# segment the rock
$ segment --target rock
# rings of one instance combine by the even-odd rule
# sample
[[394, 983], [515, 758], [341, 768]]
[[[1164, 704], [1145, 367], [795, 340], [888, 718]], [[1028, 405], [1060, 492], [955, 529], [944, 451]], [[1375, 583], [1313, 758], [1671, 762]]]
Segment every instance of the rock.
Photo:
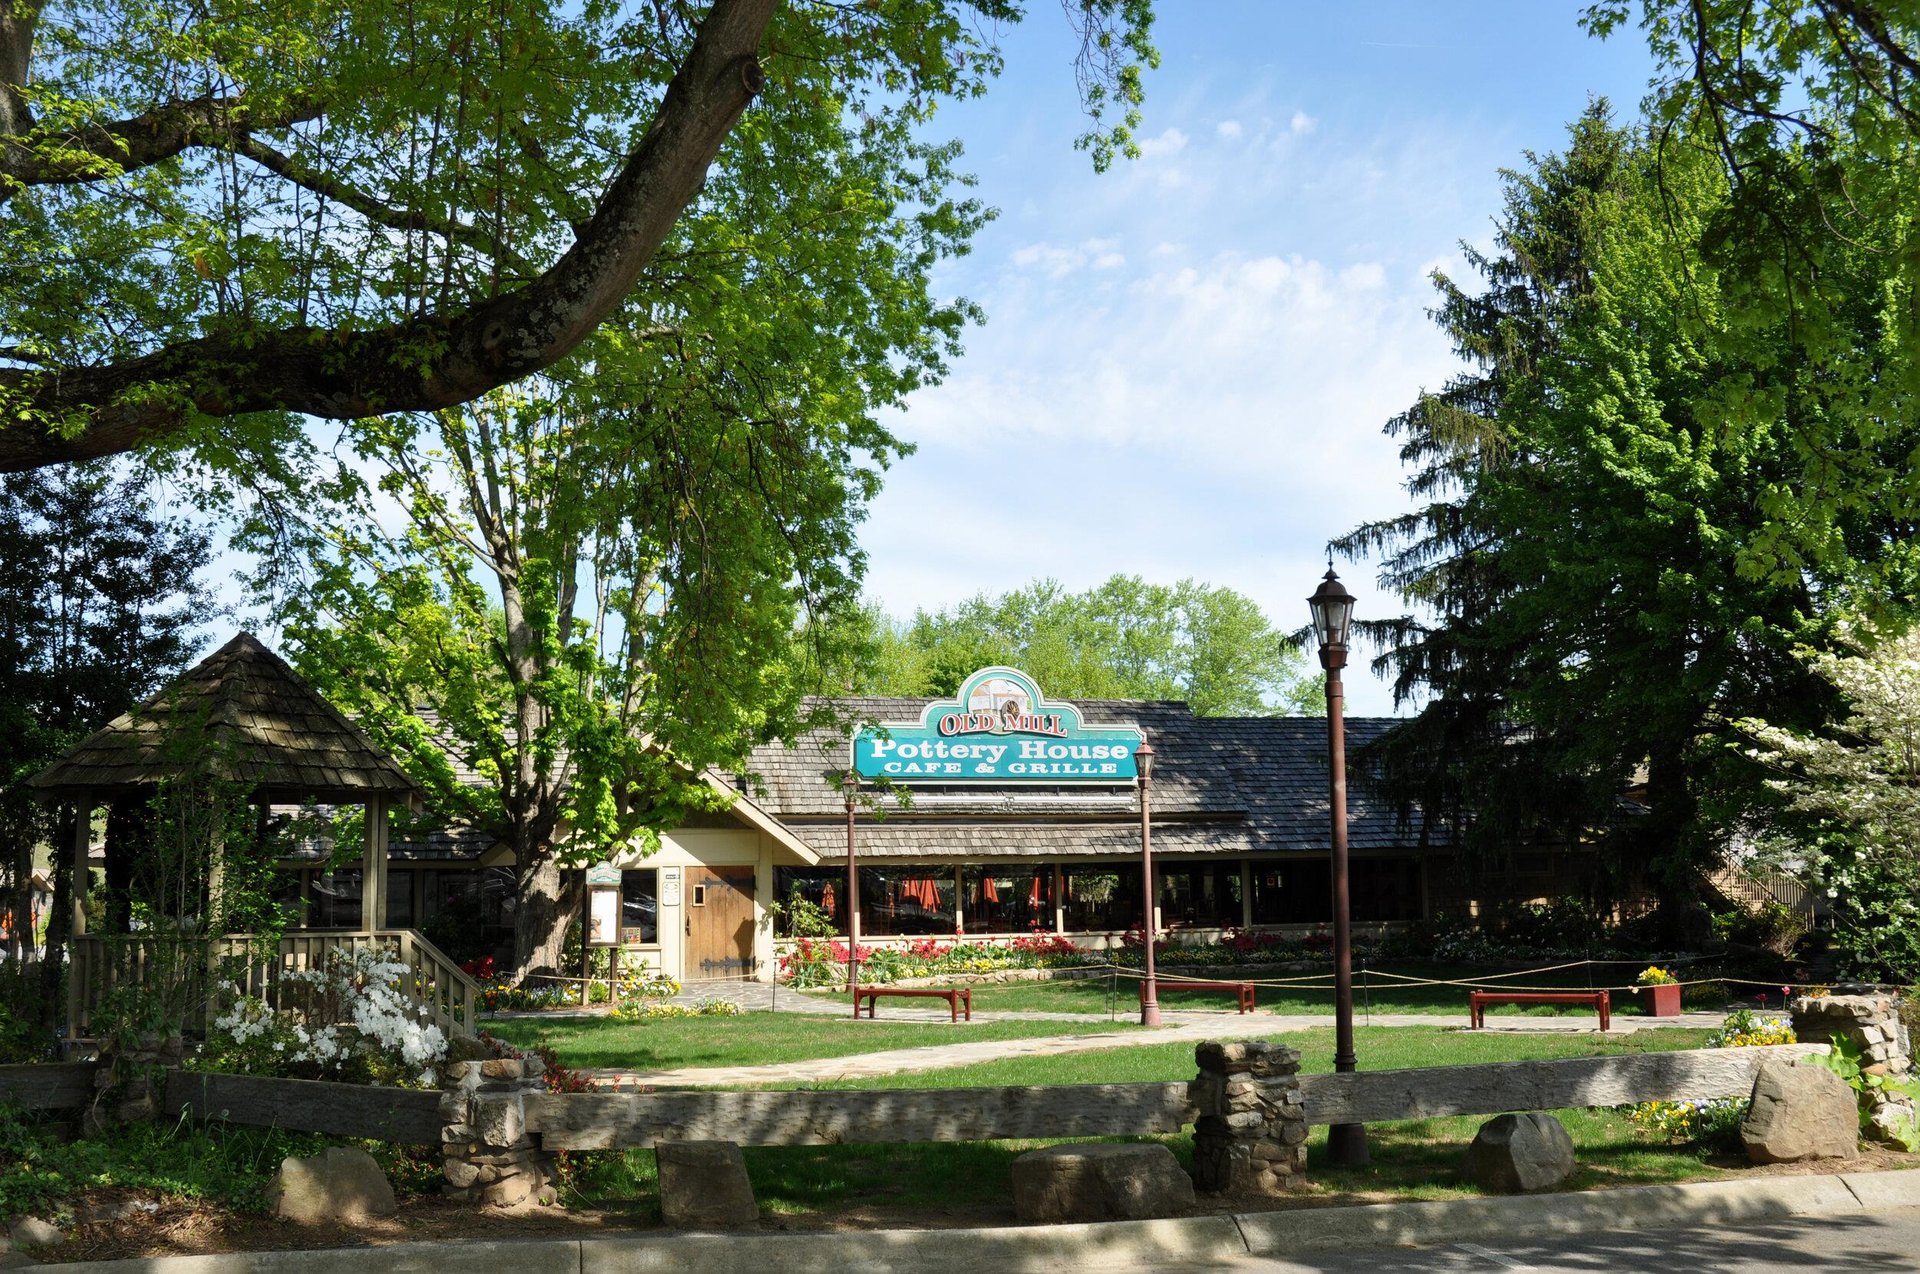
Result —
[[1770, 1062], [1761, 1067], [1754, 1083], [1749, 1110], [1739, 1129], [1749, 1160], [1759, 1164], [1793, 1162], [1823, 1158], [1850, 1159], [1858, 1155], [1859, 1119], [1855, 1094], [1845, 1081], [1831, 1071], [1818, 1066]]
[[667, 1225], [682, 1228], [726, 1229], [756, 1225], [760, 1215], [739, 1145], [722, 1141], [660, 1142], [655, 1146], [663, 1220]]
[[322, 1155], [306, 1158], [286, 1157], [268, 1193], [274, 1215], [307, 1224], [335, 1221], [353, 1222], [393, 1214], [396, 1210], [394, 1191], [372, 1156], [362, 1148], [330, 1147]]
[[1863, 1131], [1872, 1140], [1903, 1147], [1916, 1132], [1916, 1111], [1913, 1105], [1897, 1101], [1880, 1103], [1873, 1111]]
[[1194, 1184], [1165, 1145], [1156, 1143], [1059, 1145], [1029, 1152], [1014, 1160], [1012, 1174], [1015, 1211], [1021, 1222], [1035, 1223], [1154, 1218], [1178, 1215], [1194, 1206]]
[[1467, 1153], [1465, 1171], [1469, 1179], [1482, 1188], [1496, 1193], [1519, 1193], [1551, 1190], [1563, 1184], [1575, 1169], [1575, 1150], [1570, 1136], [1557, 1118], [1544, 1113], [1503, 1114], [1482, 1125]]
[[11, 1227], [10, 1236], [13, 1247], [23, 1249], [55, 1246], [64, 1242], [66, 1237], [60, 1229], [44, 1219], [33, 1216], [21, 1216]]

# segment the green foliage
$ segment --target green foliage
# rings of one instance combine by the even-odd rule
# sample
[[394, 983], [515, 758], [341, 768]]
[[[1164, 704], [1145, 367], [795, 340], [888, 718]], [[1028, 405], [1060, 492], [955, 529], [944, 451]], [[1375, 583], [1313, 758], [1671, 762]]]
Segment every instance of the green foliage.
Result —
[[1054, 580], [1041, 580], [999, 596], [982, 593], [945, 612], [918, 612], [909, 623], [896, 623], [872, 604], [837, 620], [851, 630], [845, 662], [816, 666], [810, 676], [826, 691], [927, 697], [952, 695], [966, 675], [984, 666], [1003, 663], [1030, 673], [1046, 693], [1063, 698], [1122, 698], [1187, 701], [1200, 716], [1306, 714], [1324, 710], [1320, 679], [1307, 673], [1295, 642], [1272, 625], [1252, 600], [1233, 590], [1185, 580], [1172, 585], [1151, 584], [1136, 576], [1117, 575], [1084, 593], [1070, 593]]
[[[1594, 888], [1616, 896], [1650, 885], [1667, 900], [1670, 941], [1705, 939], [1696, 873], [1723, 853], [1734, 819], [1760, 795], [1759, 771], [1729, 746], [1732, 719], [1765, 710], [1798, 725], [1820, 720], [1831, 697], [1794, 657], [1796, 643], [1822, 641], [1836, 590], [1902, 552], [1897, 508], [1860, 502], [1845, 561], [1830, 554], [1789, 574], [1757, 568], [1799, 512], [1787, 492], [1801, 473], [1792, 423], [1771, 418], [1729, 424], [1713, 406], [1720, 386], [1745, 383], [1757, 403], [1788, 392], [1792, 322], [1787, 316], [1733, 318], [1738, 278], [1700, 256], [1695, 241], [1734, 196], [1708, 158], [1613, 126], [1601, 102], [1572, 126], [1569, 148], [1507, 175], [1507, 200], [1492, 253], [1469, 253], [1480, 291], [1439, 278], [1438, 320], [1473, 368], [1393, 421], [1419, 509], [1398, 519], [1364, 525], [1338, 543], [1347, 552], [1385, 551], [1382, 581], [1426, 613], [1363, 626], [1388, 649], [1380, 662], [1402, 699], [1429, 696], [1417, 722], [1389, 737], [1370, 757], [1389, 786], [1488, 856], [1538, 840], [1600, 842], [1610, 876]], [[1637, 780], [1646, 786], [1648, 813], [1622, 819], [1618, 796]]]
[[328, 1142], [321, 1135], [181, 1122], [170, 1124], [138, 1122], [119, 1125], [93, 1138], [70, 1142], [48, 1126], [31, 1123], [0, 1107], [0, 1215], [59, 1215], [73, 1194], [92, 1187], [116, 1187], [220, 1204], [241, 1212], [265, 1211], [265, 1191], [284, 1156], [318, 1154]]
[[1861, 608], [1906, 610], [1914, 589], [1911, 537], [1877, 544], [1876, 524], [1913, 517], [1920, 489], [1909, 456], [1920, 370], [1920, 311], [1912, 303], [1920, 272], [1914, 190], [1920, 171], [1920, 19], [1909, 0], [1835, 0], [1757, 5], [1739, 0], [1603, 0], [1588, 6], [1585, 23], [1603, 36], [1637, 17], [1659, 66], [1650, 102], [1652, 142], [1666, 172], [1712, 165], [1725, 177], [1728, 195], [1702, 215], [1655, 228], [1662, 238], [1691, 250], [1703, 273], [1718, 278], [1712, 309], [1687, 324], [1686, 333], [1718, 354], [1691, 396], [1707, 430], [1740, 444], [1764, 441], [1780, 462], [1748, 487], [1762, 524], [1738, 549], [1740, 569], [1782, 582], [1846, 575]]
[[[953, 148], [920, 138], [939, 105], [981, 95], [1002, 66], [996, 33], [1023, 13], [1008, 0], [915, 0], [894, 4], [776, 6], [757, 47], [764, 85], [739, 117], [736, 85], [682, 84], [677, 131], [720, 138], [711, 169], [654, 172], [631, 162], [706, 24], [757, 29], [739, 4], [508, 6], [289, 3], [267, 11], [202, 7], [171, 0], [70, 0], [34, 6], [35, 21], [9, 27], [8, 63], [25, 69], [0, 111], [0, 256], [29, 264], [0, 278], [0, 398], [7, 419], [70, 437], [112, 409], [138, 414], [195, 463], [234, 475], [283, 474], [313, 452], [294, 412], [360, 415], [371, 385], [419, 378], [448, 359], [448, 330], [487, 304], [523, 316], [529, 287], [580, 240], [598, 255], [650, 265], [601, 332], [632, 335], [679, 327], [680, 312], [774, 287], [815, 308], [824, 328], [866, 304], [834, 277], [790, 268], [795, 256], [836, 254], [877, 208], [900, 207], [901, 234], [875, 238], [869, 254], [882, 267], [914, 275], [945, 232]], [[1155, 63], [1146, 0], [1098, 0], [1066, 7], [1084, 45], [1076, 69], [1096, 168], [1132, 150], [1144, 69]], [[594, 217], [620, 176], [639, 173], [641, 215]], [[103, 374], [111, 394], [58, 383], [75, 367]], [[545, 366], [517, 346], [501, 370], [509, 381]], [[363, 364], [344, 369], [335, 361], [360, 333], [400, 333], [355, 346]], [[441, 379], [424, 399], [460, 401], [479, 391]], [[565, 281], [547, 291], [539, 310], [581, 305]], [[270, 368], [251, 363], [251, 352], [271, 347], [291, 354]], [[717, 329], [694, 323], [679, 334], [692, 349]], [[919, 370], [905, 359], [882, 378], [912, 380]], [[883, 298], [866, 317], [902, 318]], [[820, 368], [805, 340], [794, 356]]]

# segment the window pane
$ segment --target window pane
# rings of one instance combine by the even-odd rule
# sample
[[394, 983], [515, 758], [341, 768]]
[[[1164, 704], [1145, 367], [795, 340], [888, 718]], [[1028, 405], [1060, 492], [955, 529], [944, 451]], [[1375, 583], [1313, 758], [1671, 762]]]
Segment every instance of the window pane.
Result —
[[657, 869], [638, 869], [621, 872], [622, 910], [620, 935], [622, 943], [649, 945], [657, 943]]
[[[846, 874], [845, 868], [800, 868], [780, 866], [775, 868], [775, 895], [781, 906], [790, 909], [796, 892], [801, 900], [825, 912], [831, 921], [835, 934], [844, 937], [847, 932], [844, 901]], [[778, 922], [777, 934], [781, 937], [794, 937], [793, 918], [790, 913]]]
[[1140, 897], [1141, 873], [1138, 864], [1116, 865], [1072, 865], [1065, 868], [1065, 927], [1070, 932], [1104, 932], [1117, 933], [1139, 926], [1141, 918]]
[[1054, 928], [1053, 871], [1051, 864], [1031, 866], [1023, 865], [972, 866], [962, 869], [965, 932], [970, 934], [1052, 932]]
[[954, 931], [954, 878], [951, 866], [861, 867], [860, 872], [861, 904], [861, 935], [932, 934], [951, 935]]

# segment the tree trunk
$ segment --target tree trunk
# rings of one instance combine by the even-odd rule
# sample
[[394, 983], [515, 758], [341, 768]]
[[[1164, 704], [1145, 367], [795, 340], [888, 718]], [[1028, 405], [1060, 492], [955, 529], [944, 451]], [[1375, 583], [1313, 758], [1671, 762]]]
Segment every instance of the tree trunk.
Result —
[[[64, 809], [56, 822], [51, 859], [53, 891], [45, 951], [40, 967], [40, 1013], [42, 1024], [49, 1028], [56, 1026], [64, 1009], [65, 950], [70, 932], [75, 884], [71, 869], [72, 847], [75, 837], [75, 812]], [[78, 884], [83, 896], [87, 883], [84, 879]]]
[[1649, 810], [1646, 820], [1645, 858], [1651, 878], [1659, 892], [1659, 926], [1662, 943], [1695, 951], [1712, 940], [1711, 916], [1701, 898], [1700, 863], [1697, 822], [1697, 800], [1691, 788], [1685, 759], [1677, 748], [1657, 754], [1650, 758], [1648, 788]]
[[558, 972], [570, 914], [563, 904], [560, 866], [550, 851], [537, 854], [529, 848], [521, 850], [521, 865], [517, 870], [517, 893], [514, 914], [514, 951], [516, 984], [534, 972]]

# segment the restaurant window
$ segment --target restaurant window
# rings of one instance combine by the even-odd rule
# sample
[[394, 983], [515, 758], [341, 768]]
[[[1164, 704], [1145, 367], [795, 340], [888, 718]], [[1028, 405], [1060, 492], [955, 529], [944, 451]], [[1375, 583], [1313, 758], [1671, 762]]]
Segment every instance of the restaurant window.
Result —
[[1329, 861], [1322, 859], [1292, 859], [1282, 862], [1257, 860], [1253, 866], [1253, 919], [1256, 924], [1322, 924], [1331, 922], [1331, 873]]
[[1139, 926], [1141, 919], [1140, 896], [1141, 872], [1137, 864], [1130, 864], [1131, 870], [1115, 865], [1075, 865], [1064, 867], [1064, 924], [1068, 932], [1121, 932]]
[[620, 925], [620, 938], [624, 945], [652, 945], [658, 943], [657, 910], [657, 869], [637, 869], [621, 871], [622, 915]]
[[793, 900], [797, 896], [800, 901], [824, 912], [830, 920], [836, 934], [844, 936], [847, 932], [844, 902], [846, 875], [844, 868], [800, 868], [780, 866], [775, 868], [775, 896], [784, 913], [777, 923], [776, 934], [780, 937], [796, 937]]
[[1351, 912], [1353, 920], [1368, 922], [1418, 920], [1421, 912], [1421, 862], [1410, 855], [1389, 858], [1356, 858], [1350, 864]]
[[1054, 932], [1053, 869], [1051, 865], [1004, 864], [966, 867], [962, 871], [964, 930], [968, 934]]
[[1161, 923], [1168, 927], [1213, 927], [1236, 926], [1242, 923], [1240, 864], [1236, 861], [1227, 863], [1175, 864], [1161, 870]]
[[954, 879], [951, 867], [931, 866], [860, 868], [861, 907], [860, 930], [862, 936], [948, 934], [954, 933]]

